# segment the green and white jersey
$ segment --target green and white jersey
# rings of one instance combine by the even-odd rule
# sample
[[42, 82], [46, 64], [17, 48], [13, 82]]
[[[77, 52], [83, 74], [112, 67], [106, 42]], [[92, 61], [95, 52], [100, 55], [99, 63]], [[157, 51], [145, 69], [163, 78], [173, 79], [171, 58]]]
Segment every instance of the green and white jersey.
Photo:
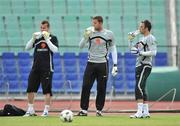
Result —
[[102, 63], [107, 62], [108, 54], [111, 47], [115, 46], [114, 35], [112, 31], [105, 29], [101, 30], [103, 31], [93, 31], [88, 40], [82, 39], [80, 43], [80, 47], [82, 48], [85, 44], [86, 42], [88, 45], [88, 60], [89, 62], [98, 63]]
[[133, 42], [131, 43], [133, 47], [134, 46], [139, 50], [140, 54], [140, 55], [137, 56], [136, 63], [136, 67], [140, 66], [142, 64], [148, 64], [152, 66], [152, 57], [156, 55], [157, 50], [157, 46], [156, 39], [152, 34], [147, 35], [149, 36], [144, 36], [141, 38], [140, 38], [139, 42], [137, 42], [133, 44]]

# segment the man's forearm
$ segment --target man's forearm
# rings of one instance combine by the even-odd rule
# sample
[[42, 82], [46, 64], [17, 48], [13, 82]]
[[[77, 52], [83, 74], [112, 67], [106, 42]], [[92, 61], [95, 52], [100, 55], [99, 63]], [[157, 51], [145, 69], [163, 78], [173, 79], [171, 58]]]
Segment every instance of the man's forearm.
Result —
[[85, 38], [82, 38], [79, 44], [79, 46], [81, 49], [85, 47], [87, 43], [88, 39], [87, 41]]
[[48, 39], [47, 38], [46, 42], [50, 50], [55, 53], [56, 52], [58, 52], [58, 48]]
[[25, 50], [29, 50], [33, 48], [33, 44], [35, 40], [32, 38], [27, 42], [25, 49]]

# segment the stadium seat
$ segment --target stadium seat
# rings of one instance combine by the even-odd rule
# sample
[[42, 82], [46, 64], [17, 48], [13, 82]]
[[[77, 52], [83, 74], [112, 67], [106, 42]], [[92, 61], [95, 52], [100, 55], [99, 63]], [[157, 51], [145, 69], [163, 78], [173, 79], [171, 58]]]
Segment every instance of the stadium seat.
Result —
[[3, 61], [2, 59], [2, 64], [4, 68], [9, 67], [16, 67], [16, 63], [15, 59], [4, 59]]
[[60, 80], [53, 80], [52, 84], [53, 82], [52, 87], [52, 91], [56, 93], [64, 93], [65, 91], [64, 83], [66, 83], [64, 81]]
[[9, 93], [20, 93], [19, 81], [13, 80], [9, 81], [8, 80], [9, 88]]
[[[0, 25], [1, 29], [2, 29], [0, 32], [0, 44], [1, 48], [0, 49], [3, 49], [1, 50], [3, 51], [0, 50], [0, 52], [4, 52], [5, 52], [4, 47], [2, 46], [7, 46], [8, 44], [7, 33], [4, 29], [3, 31], [4, 25], [5, 24], [2, 24], [2, 28], [1, 26], [1, 22]], [[5, 47], [5, 49], [6, 49], [6, 48]]]
[[[64, 32], [62, 17], [57, 15], [51, 15], [49, 16], [49, 20], [51, 27], [51, 33], [56, 36], [59, 42], [59, 45], [66, 45], [67, 43], [65, 41], [65, 30]], [[60, 9], [59, 7], [58, 9]]]
[[80, 58], [78, 59], [86, 60], [88, 57], [88, 53], [86, 52], [80, 52], [78, 56]]
[[19, 73], [22, 74], [27, 74], [28, 73], [29, 74], [31, 70], [31, 67], [27, 66], [23, 67], [19, 67]]
[[78, 60], [79, 62], [79, 67], [86, 67], [88, 60], [84, 59], [80, 59]]
[[53, 80], [56, 81], [64, 81], [64, 74], [62, 73], [54, 73], [53, 76]]
[[[79, 41], [79, 37], [77, 36], [79, 36], [78, 32], [79, 34], [78, 29], [78, 25], [76, 16], [64, 16], [64, 21], [63, 19], [64, 23], [63, 21], [64, 25], [64, 28], [66, 44], [73, 46], [76, 46], [78, 41]], [[72, 29], [73, 27], [73, 31]]]
[[[10, 34], [10, 37], [15, 37], [17, 34], [17, 37], [20, 33], [19, 28], [20, 28], [18, 23], [18, 19], [17, 16], [9, 15], [11, 16], [8, 15], [6, 16], [5, 17], [5, 23], [7, 32]], [[19, 31], [15, 34], [13, 34], [13, 30], [15, 31]]]
[[30, 59], [31, 58], [29, 53], [27, 52], [19, 52], [17, 56], [18, 56], [18, 59], [25, 59], [23, 60], [27, 59]]
[[[130, 32], [136, 30], [137, 29], [139, 24], [138, 25], [137, 19], [138, 18], [134, 15], [130, 16], [123, 16], [122, 20], [123, 22], [123, 27], [124, 25], [123, 29], [123, 33], [126, 35]], [[126, 27], [127, 26], [129, 27]]]
[[123, 0], [123, 7], [124, 11], [123, 16], [128, 15], [130, 16], [128, 17], [135, 16], [137, 15], [136, 11], [137, 13], [136, 9], [137, 11], [136, 2], [136, 1], [129, 0], [125, 0], [124, 2]]
[[68, 66], [70, 67], [66, 66], [64, 69], [64, 72], [67, 73], [77, 73], [77, 69], [74, 65], [74, 67], [70, 66], [72, 67]]
[[80, 14], [85, 15], [94, 15], [95, 10], [94, 9], [94, 5], [92, 1], [93, 0], [83, 0], [81, 3], [82, 9], [82, 13]]
[[9, 0], [1, 0], [0, 3], [0, 15], [7, 15], [11, 14], [11, 1]]
[[134, 65], [135, 66], [136, 61], [136, 57], [130, 53], [125, 53], [124, 58], [125, 62], [125, 66], [133, 66]]
[[79, 59], [78, 62], [79, 60], [79, 65], [78, 63], [79, 69], [79, 73], [84, 73], [85, 69], [86, 69], [87, 61], [86, 59]]
[[26, 92], [28, 85], [28, 81], [29, 73], [24, 73], [20, 74], [19, 80], [20, 78], [20, 82], [21, 86], [20, 84], [20, 90], [22, 93], [26, 93]]
[[2, 55], [2, 60], [7, 59], [14, 59], [15, 57], [14, 53], [12, 52], [3, 52]]
[[40, 25], [43, 20], [48, 20], [48, 16], [44, 15], [37, 15], [39, 16], [34, 16], [34, 21], [35, 25], [34, 29], [35, 27], [35, 31], [40, 31]]
[[60, 14], [64, 15], [68, 13], [66, 12], [67, 10], [66, 1], [64, 0], [54, 0], [53, 3], [54, 1], [54, 6], [53, 4], [54, 10], [53, 8], [54, 12], [55, 15], [60, 15]]
[[133, 66], [126, 66], [125, 68], [125, 72], [128, 73], [135, 73], [135, 67]]
[[80, 0], [76, 1], [72, 0], [67, 0], [68, 14], [69, 15], [79, 15], [80, 13]]
[[[42, 5], [43, 4], [45, 0], [42, 2], [43, 1], [33, 0], [27, 0], [23, 1], [25, 2], [25, 13], [28, 15], [35, 15], [40, 14], [40, 9], [39, 5]], [[47, 10], [46, 8], [44, 11]]]
[[82, 74], [85, 72], [86, 66], [87, 65], [80, 65], [79, 68], [79, 73]]
[[81, 88], [80, 85], [82, 82], [80, 81], [72, 81], [71, 84], [71, 88], [69, 84], [68, 83], [66, 89], [67, 93], [77, 93], [75, 94], [80, 93]]
[[59, 52], [57, 53], [53, 53], [53, 59], [61, 59], [60, 53]]
[[110, 15], [117, 15], [117, 14], [121, 16], [123, 15], [122, 11], [123, 13], [122, 8], [122, 1], [118, 0], [113, 0], [109, 2], [111, 3], [109, 5], [110, 9]]
[[1, 78], [0, 81], [0, 93], [5, 93], [5, 88], [4, 90], [5, 86], [4, 88], [4, 82]]
[[135, 81], [126, 81], [127, 87], [127, 93], [134, 93], [135, 91]]
[[0, 82], [3, 83], [4, 77], [4, 76], [1, 63], [0, 64]]
[[60, 58], [56, 57], [53, 57], [53, 61], [55, 70], [58, 69], [62, 71], [62, 62], [61, 64], [62, 59], [59, 57]]
[[[79, 91], [79, 83], [78, 79], [79, 81], [77, 73], [71, 74], [73, 73], [69, 74], [66, 74], [66, 87], [67, 85], [66, 89], [67, 93], [71, 92], [72, 91], [74, 93], [78, 93]], [[69, 83], [71, 83], [72, 88], [71, 86], [71, 89]]]
[[[64, 68], [66, 69], [67, 68], [68, 70], [68, 67], [74, 67], [74, 68], [77, 72], [77, 66], [75, 53], [64, 53], [63, 57], [64, 59]], [[64, 72], [65, 72], [65, 71], [64, 70]]]
[[54, 64], [54, 73], [62, 73], [63, 72], [63, 68], [62, 67], [60, 63], [60, 65], [58, 64]]
[[7, 73], [9, 74], [4, 74], [6, 75], [6, 79], [9, 81], [19, 81], [19, 77], [18, 77], [17, 73]]
[[79, 24], [79, 28], [80, 34], [83, 34], [84, 30], [89, 27], [91, 26], [91, 17], [87, 15], [86, 16], [82, 15], [84, 16], [79, 16], [78, 18]]
[[12, 11], [14, 15], [24, 15], [25, 11], [24, 0], [17, 1], [15, 0], [11, 0], [12, 7]]
[[108, 0], [95, 0], [95, 9], [96, 15], [109, 15], [110, 13], [110, 9], [108, 4]]
[[70, 74], [66, 74], [65, 77], [66, 80], [74, 81], [78, 80], [78, 76], [77, 73], [72, 74], [74, 73]]
[[[53, 10], [52, 7], [53, 9], [53, 5], [52, 0], [39, 0], [40, 5], [39, 3], [40, 14], [42, 15], [45, 14], [49, 14], [47, 15], [52, 14]], [[37, 0], [35, 0], [35, 1], [36, 1]]]
[[22, 73], [24, 74], [20, 74], [20, 80], [21, 82], [24, 81], [28, 82], [29, 73]]
[[115, 37], [115, 41], [117, 45], [125, 45], [122, 40], [124, 39], [122, 39], [123, 37], [123, 32], [122, 25], [122, 21], [120, 16], [115, 16], [109, 15], [111, 16], [108, 16], [109, 25], [109, 29], [112, 31], [113, 31]]
[[150, 2], [139, 0], [137, 0], [137, 4], [138, 14], [139, 19], [138, 17], [139, 22], [140, 21], [146, 19], [148, 19], [149, 21], [150, 17], [151, 11], [150, 13], [151, 9]]
[[31, 67], [31, 63], [32, 63], [30, 59], [26, 59], [22, 60], [24, 59], [19, 59], [18, 62], [19, 67]]
[[79, 70], [80, 72], [84, 72], [85, 68], [87, 64], [88, 58], [88, 53], [84, 52], [80, 52], [82, 53], [79, 53], [78, 60], [78, 64], [79, 62], [78, 67], [79, 65]]
[[76, 68], [76, 59], [64, 59], [64, 67], [67, 67], [65, 66], [70, 67], [75, 66]]
[[109, 76], [109, 78], [111, 81], [115, 80], [119, 81], [123, 81], [123, 74], [122, 73], [118, 73], [114, 78], [111, 73]]
[[84, 72], [85, 71], [79, 73], [79, 80], [82, 81], [83, 81]]
[[126, 73], [126, 81], [135, 81], [135, 73]]
[[28, 81], [26, 80], [22, 80], [21, 83], [20, 89], [21, 93], [26, 93], [26, 92], [28, 85]]
[[70, 51], [70, 53], [66, 52], [67, 53], [64, 53], [63, 57], [65, 60], [68, 59], [75, 59], [76, 57], [75, 53], [71, 53]]
[[4, 67], [4, 74], [6, 74], [17, 73], [17, 71], [16, 67], [12, 66], [7, 66], [9, 67]]
[[118, 93], [124, 93], [125, 89], [124, 87], [124, 83], [125, 82], [121, 81], [117, 80], [119, 81], [115, 81], [115, 92]]
[[20, 91], [19, 86], [20, 82], [19, 84], [19, 78], [17, 74], [15, 73], [6, 73], [8, 74], [4, 74], [4, 83], [6, 84], [6, 88], [5, 86], [6, 90], [8, 86], [9, 87], [8, 91], [9, 89], [9, 93], [19, 93]]
[[17, 57], [18, 61], [18, 65], [19, 73], [20, 75], [29, 74], [31, 70], [32, 62], [30, 58], [30, 57], [29, 53], [24, 52], [20, 52], [20, 54], [19, 52]]
[[155, 57], [155, 66], [167, 66], [168, 64], [168, 57], [166, 52], [158, 52], [156, 56]]

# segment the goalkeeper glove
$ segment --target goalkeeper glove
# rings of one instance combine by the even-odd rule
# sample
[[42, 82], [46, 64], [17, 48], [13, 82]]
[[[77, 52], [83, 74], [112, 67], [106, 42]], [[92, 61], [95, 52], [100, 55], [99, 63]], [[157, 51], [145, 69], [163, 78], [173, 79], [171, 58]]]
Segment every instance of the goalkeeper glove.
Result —
[[116, 76], [118, 72], [118, 69], [116, 64], [115, 63], [112, 69], [112, 76]]
[[90, 37], [94, 30], [94, 27], [89, 27], [84, 31], [83, 36], [86, 40], [87, 39]]
[[128, 41], [131, 41], [140, 33], [139, 30], [137, 30], [133, 32], [129, 32], [128, 35]]
[[49, 39], [50, 33], [46, 32], [48, 31], [43, 31], [42, 34], [45, 40]]
[[35, 42], [35, 39], [39, 39], [42, 35], [41, 32], [35, 32], [32, 34], [32, 38]]

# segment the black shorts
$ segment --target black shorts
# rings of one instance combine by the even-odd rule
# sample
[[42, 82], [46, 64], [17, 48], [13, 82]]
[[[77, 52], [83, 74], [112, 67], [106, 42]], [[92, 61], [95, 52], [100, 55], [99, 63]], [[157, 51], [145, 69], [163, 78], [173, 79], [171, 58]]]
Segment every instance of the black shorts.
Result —
[[51, 92], [52, 86], [52, 80], [53, 72], [47, 71], [42, 71], [34, 70], [32, 69], [29, 76], [28, 80], [28, 84], [27, 93], [33, 92], [37, 92], [41, 83], [42, 87], [43, 94], [48, 94], [49, 92], [52, 97], [52, 90]]
[[142, 100], [147, 101], [146, 85], [146, 83], [147, 79], [151, 72], [152, 66], [145, 64], [144, 64], [138, 67], [136, 67], [136, 79], [135, 94], [136, 100], [140, 99], [144, 99]]

